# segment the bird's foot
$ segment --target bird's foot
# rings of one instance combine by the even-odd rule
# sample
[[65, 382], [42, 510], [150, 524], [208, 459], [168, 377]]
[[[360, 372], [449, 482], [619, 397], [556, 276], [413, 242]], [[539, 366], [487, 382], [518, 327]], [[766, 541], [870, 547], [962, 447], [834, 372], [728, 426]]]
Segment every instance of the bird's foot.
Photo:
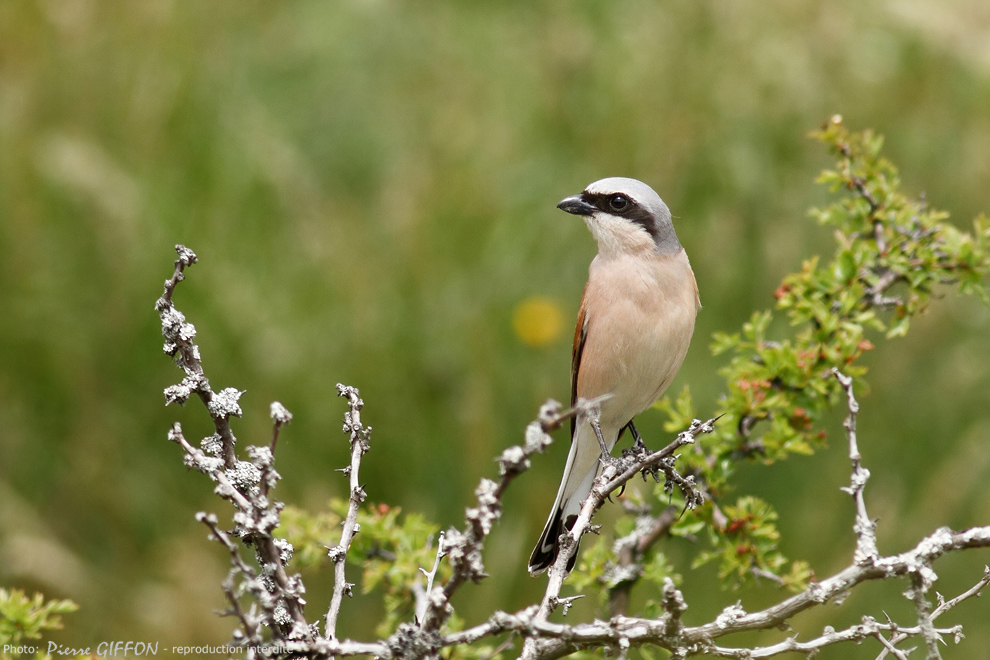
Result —
[[[614, 474], [618, 474], [623, 472], [629, 467], [629, 463], [623, 458], [616, 457], [609, 454], [602, 454], [599, 458], [601, 466], [601, 470], [604, 470], [610, 466], [614, 469]], [[626, 483], [623, 483], [617, 496], [621, 497], [625, 491]], [[608, 496], [609, 501], [611, 501], [611, 493]]]
[[631, 460], [640, 460], [649, 455], [651, 451], [641, 440], [637, 440], [632, 446], [622, 451], [622, 457]]
[[639, 453], [645, 451], [649, 451], [649, 450], [631, 419], [626, 426], [629, 430], [634, 440], [632, 448], [635, 452]]
[[600, 462], [603, 468], [609, 466], [613, 466], [617, 472], [622, 472], [627, 466], [627, 462], [621, 458], [613, 456], [610, 454], [602, 454], [599, 459]]

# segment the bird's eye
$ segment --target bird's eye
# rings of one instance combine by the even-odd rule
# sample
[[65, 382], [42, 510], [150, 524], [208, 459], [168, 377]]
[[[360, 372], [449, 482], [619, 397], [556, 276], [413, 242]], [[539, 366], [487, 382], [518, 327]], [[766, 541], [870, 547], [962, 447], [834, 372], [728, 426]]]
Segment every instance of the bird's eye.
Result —
[[619, 194], [614, 194], [609, 199], [610, 208], [614, 211], [621, 212], [627, 209], [630, 204], [630, 200], [625, 195]]

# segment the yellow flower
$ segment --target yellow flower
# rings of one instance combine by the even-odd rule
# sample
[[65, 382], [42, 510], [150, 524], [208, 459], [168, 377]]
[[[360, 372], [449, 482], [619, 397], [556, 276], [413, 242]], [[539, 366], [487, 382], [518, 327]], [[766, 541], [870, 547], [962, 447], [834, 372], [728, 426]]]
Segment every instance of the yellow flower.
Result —
[[564, 317], [560, 305], [553, 299], [542, 296], [532, 296], [520, 302], [515, 308], [512, 315], [512, 323], [516, 336], [525, 344], [535, 347], [546, 347], [558, 340], [564, 327]]

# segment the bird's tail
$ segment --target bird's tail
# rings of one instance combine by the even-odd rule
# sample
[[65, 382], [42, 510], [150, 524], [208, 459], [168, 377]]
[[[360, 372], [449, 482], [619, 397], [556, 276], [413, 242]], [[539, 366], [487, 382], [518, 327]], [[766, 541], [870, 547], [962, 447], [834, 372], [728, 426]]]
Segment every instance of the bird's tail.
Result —
[[[557, 557], [559, 550], [559, 537], [573, 525], [576, 519], [572, 514], [565, 522], [563, 515], [563, 507], [558, 505], [554, 509], [530, 558], [528, 569], [531, 575], [535, 576], [540, 574], [553, 564]], [[577, 551], [570, 558], [567, 567], [569, 573], [576, 563]]]
[[[571, 446], [556, 499], [542, 534], [531, 556], [528, 568], [531, 575], [536, 576], [553, 564], [559, 553], [559, 538], [561, 534], [571, 529], [590, 490], [599, 466], [600, 449], [591, 429], [590, 425], [581, 425]], [[569, 573], [575, 565], [577, 554], [577, 548], [565, 568]], [[615, 439], [611, 437], [609, 445], [614, 444]], [[590, 433], [592, 439], [587, 438]]]

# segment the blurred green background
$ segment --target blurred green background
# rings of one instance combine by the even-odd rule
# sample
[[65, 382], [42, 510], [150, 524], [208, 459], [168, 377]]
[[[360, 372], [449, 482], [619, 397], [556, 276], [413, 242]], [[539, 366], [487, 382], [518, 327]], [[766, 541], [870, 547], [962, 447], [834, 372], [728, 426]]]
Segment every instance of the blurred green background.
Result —
[[[982, 0], [699, 2], [419, 2], [376, 0], [327, 2], [26, 0], [0, 3], [0, 582], [80, 602], [58, 639], [74, 646], [129, 639], [159, 640], [165, 645], [227, 641], [233, 621], [216, 617], [228, 558], [192, 517], [201, 508], [227, 513], [202, 475], [187, 472], [165, 431], [178, 418], [192, 439], [210, 432], [202, 406], [164, 409], [161, 390], [181, 376], [164, 354], [154, 305], [181, 241], [201, 256], [175, 300], [196, 326], [212, 385], [244, 389], [240, 443], [267, 441], [269, 401], [281, 400], [296, 416], [279, 445], [280, 499], [315, 510], [347, 488], [336, 469], [347, 461], [336, 382], [359, 386], [375, 436], [361, 473], [371, 499], [422, 512], [445, 526], [460, 523], [478, 479], [495, 474], [494, 455], [516, 441], [545, 398], [569, 396], [570, 327], [595, 245], [581, 222], [554, 209], [556, 201], [603, 176], [630, 175], [652, 184], [668, 203], [697, 274], [703, 305], [692, 350], [672, 392], [689, 383], [703, 415], [722, 389], [707, 347], [712, 330], [735, 330], [752, 310], [769, 307], [779, 280], [813, 253], [832, 253], [832, 238], [805, 215], [827, 197], [811, 180], [831, 160], [805, 134], [837, 111], [851, 128], [881, 131], [910, 193], [922, 193], [964, 225], [990, 202], [990, 6]], [[990, 523], [990, 313], [977, 300], [938, 299], [905, 339], [884, 342], [869, 356], [871, 393], [862, 395], [861, 446], [873, 476], [867, 494], [884, 553], [905, 549], [936, 527]], [[760, 494], [779, 507], [786, 555], [808, 559], [821, 577], [847, 564], [854, 546], [846, 451], [835, 416], [831, 446], [814, 457], [743, 468], [738, 491]], [[461, 591], [454, 603], [469, 622], [537, 600], [545, 581], [527, 578], [524, 565], [555, 493], [567, 443], [564, 437], [512, 489], [485, 558], [492, 579]], [[869, 585], [843, 604], [796, 620], [805, 635], [886, 611], [912, 621], [903, 583]], [[740, 598], [717, 590], [713, 567], [689, 571], [692, 546], [678, 541], [666, 547], [683, 569], [691, 624]], [[968, 641], [948, 657], [990, 658], [990, 609], [974, 600], [945, 618], [967, 624]], [[951, 596], [976, 581], [990, 557], [976, 552], [942, 560], [938, 590]], [[368, 639], [381, 606], [371, 597], [347, 602], [339, 631]], [[311, 619], [326, 611], [329, 570], [309, 577]], [[532, 298], [561, 317], [561, 328], [525, 320]], [[742, 596], [752, 610], [781, 595], [768, 585]], [[658, 444], [662, 416], [646, 412], [638, 427]], [[820, 657], [875, 657], [875, 647], [842, 647]], [[593, 616], [588, 598], [571, 616]]]

